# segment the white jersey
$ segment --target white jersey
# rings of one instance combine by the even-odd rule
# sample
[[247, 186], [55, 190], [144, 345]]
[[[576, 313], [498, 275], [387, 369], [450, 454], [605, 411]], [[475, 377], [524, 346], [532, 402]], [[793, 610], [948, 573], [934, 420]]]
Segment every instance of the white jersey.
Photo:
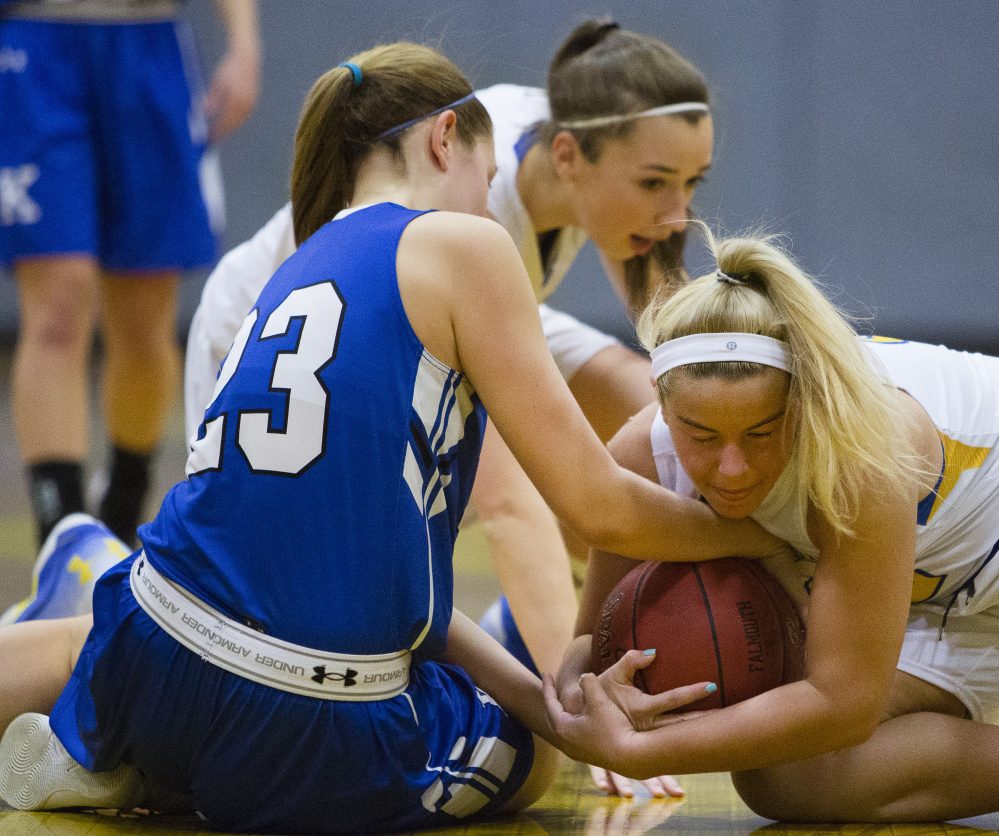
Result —
[[490, 186], [488, 197], [488, 211], [512, 236], [526, 267], [539, 302], [544, 302], [554, 291], [587, 240], [585, 232], [579, 228], [567, 227], [558, 231], [547, 259], [547, 264], [543, 264], [537, 233], [517, 190], [516, 179], [522, 159], [533, 143], [531, 129], [550, 118], [548, 99], [543, 89], [506, 84], [499, 84], [477, 92], [476, 96], [488, 112], [493, 124], [497, 172]]
[[[185, 409], [186, 433], [189, 440], [197, 433], [205, 408], [211, 400], [218, 371], [247, 313], [270, 277], [295, 250], [291, 205], [287, 203], [251, 238], [225, 255], [207, 280], [189, 331], [185, 370]], [[556, 237], [544, 269], [537, 235], [515, 187], [520, 161], [530, 143], [529, 129], [550, 115], [544, 90], [513, 85], [496, 85], [476, 93], [489, 113], [494, 125], [497, 172], [488, 192], [489, 213], [511, 233], [526, 266], [539, 303], [556, 288], [586, 240], [585, 232], [576, 228], [563, 228]], [[543, 304], [540, 310], [545, 335], [563, 377], [569, 379], [594, 354], [619, 341]]]
[[229, 251], [220, 261], [207, 280], [190, 326], [185, 359], [185, 417], [186, 437], [189, 441], [196, 435], [206, 408], [211, 401], [219, 370], [240, 327], [266, 283], [284, 261], [296, 250], [290, 202], [282, 207], [252, 238]]
[[[939, 433], [944, 461], [937, 487], [918, 505], [915, 571], [912, 602], [947, 608], [950, 604], [965, 615], [999, 604], [999, 376], [999, 358], [908, 341], [874, 338], [862, 340], [874, 364], [882, 367], [893, 384], [911, 395], [928, 413]], [[798, 563], [807, 585], [819, 553], [806, 530], [807, 499], [797, 494], [796, 462], [793, 458], [753, 517], [766, 529], [791, 545], [807, 559]], [[700, 496], [677, 458], [670, 434], [660, 412], [653, 424], [651, 439], [660, 483], [686, 496]]]

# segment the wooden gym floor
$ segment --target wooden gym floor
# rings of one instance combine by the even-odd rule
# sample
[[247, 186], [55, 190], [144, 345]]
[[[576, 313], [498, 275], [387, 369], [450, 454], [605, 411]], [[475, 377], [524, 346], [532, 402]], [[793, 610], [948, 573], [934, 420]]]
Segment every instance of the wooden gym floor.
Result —
[[[999, 813], [946, 824], [908, 825], [839, 825], [817, 826], [783, 825], [754, 815], [739, 799], [727, 774], [689, 775], [680, 780], [687, 794], [681, 801], [652, 800], [639, 788], [635, 801], [607, 798], [593, 787], [587, 768], [566, 760], [555, 786], [531, 809], [516, 816], [447, 831], [450, 836], [638, 836], [650, 832], [680, 836], [809, 836], [813, 834], [852, 836], [966, 836], [978, 833], [999, 833]], [[35, 557], [34, 537], [22, 467], [14, 441], [9, 396], [10, 352], [0, 349], [0, 613], [30, 590], [30, 573]], [[0, 836], [162, 836], [207, 834], [195, 818], [126, 816], [77, 813], [31, 813], [11, 811], [0, 805]], [[500, 591], [478, 528], [474, 526], [461, 534], [455, 561], [455, 605], [476, 619]], [[179, 395], [156, 468], [153, 496], [147, 511], [151, 515], [168, 488], [182, 477], [186, 452]], [[95, 420], [92, 433], [92, 465], [95, 470], [102, 464], [105, 445]]]

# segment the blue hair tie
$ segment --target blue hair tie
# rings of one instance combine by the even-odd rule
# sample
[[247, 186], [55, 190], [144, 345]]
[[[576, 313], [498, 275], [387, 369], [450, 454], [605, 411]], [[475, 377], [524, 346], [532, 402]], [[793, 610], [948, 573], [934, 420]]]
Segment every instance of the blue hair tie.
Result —
[[348, 68], [351, 72], [353, 77], [353, 86], [357, 86], [361, 83], [362, 77], [362, 72], [360, 67], [356, 63], [350, 62], [344, 62], [337, 65], [337, 68], [344, 67]]

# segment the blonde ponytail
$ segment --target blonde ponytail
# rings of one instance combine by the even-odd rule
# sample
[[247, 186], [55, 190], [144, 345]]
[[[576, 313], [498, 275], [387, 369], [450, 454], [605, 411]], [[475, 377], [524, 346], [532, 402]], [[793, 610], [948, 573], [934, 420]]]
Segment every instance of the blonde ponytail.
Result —
[[[901, 490], [919, 475], [909, 440], [901, 429], [905, 424], [896, 393], [883, 374], [871, 367], [853, 330], [838, 309], [820, 292], [811, 279], [768, 237], [742, 237], [717, 241], [707, 232], [708, 243], [722, 272], [738, 279], [719, 282], [717, 274], [702, 276], [668, 298], [657, 298], [639, 317], [638, 334], [647, 349], [688, 334], [732, 331], [762, 334], [790, 344], [791, 374], [790, 397], [796, 406], [795, 448], [801, 492], [837, 531], [849, 533], [865, 491], [875, 487]], [[749, 363], [706, 363], [680, 367], [693, 378], [720, 376], [733, 379], [761, 373], [765, 367]], [[673, 369], [658, 380], [660, 397], [668, 400]]]

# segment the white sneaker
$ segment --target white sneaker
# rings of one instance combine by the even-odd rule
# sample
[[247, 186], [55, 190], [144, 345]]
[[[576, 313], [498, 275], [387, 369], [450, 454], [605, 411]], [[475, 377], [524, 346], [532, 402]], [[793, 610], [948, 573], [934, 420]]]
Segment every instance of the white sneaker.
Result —
[[76, 616], [92, 612], [92, 595], [97, 579], [112, 566], [129, 555], [132, 551], [102, 523], [88, 514], [74, 513], [63, 518], [46, 538], [32, 571], [32, 592], [29, 597], [9, 608], [0, 618], [0, 626], [23, 621]]
[[28, 713], [19, 716], [10, 724], [0, 740], [0, 798], [10, 807], [20, 810], [46, 810], [71, 808], [132, 809], [141, 795], [142, 778], [138, 770], [124, 764], [109, 772], [97, 773], [91, 772], [75, 761], [51, 730], [48, 717], [42, 714]]

